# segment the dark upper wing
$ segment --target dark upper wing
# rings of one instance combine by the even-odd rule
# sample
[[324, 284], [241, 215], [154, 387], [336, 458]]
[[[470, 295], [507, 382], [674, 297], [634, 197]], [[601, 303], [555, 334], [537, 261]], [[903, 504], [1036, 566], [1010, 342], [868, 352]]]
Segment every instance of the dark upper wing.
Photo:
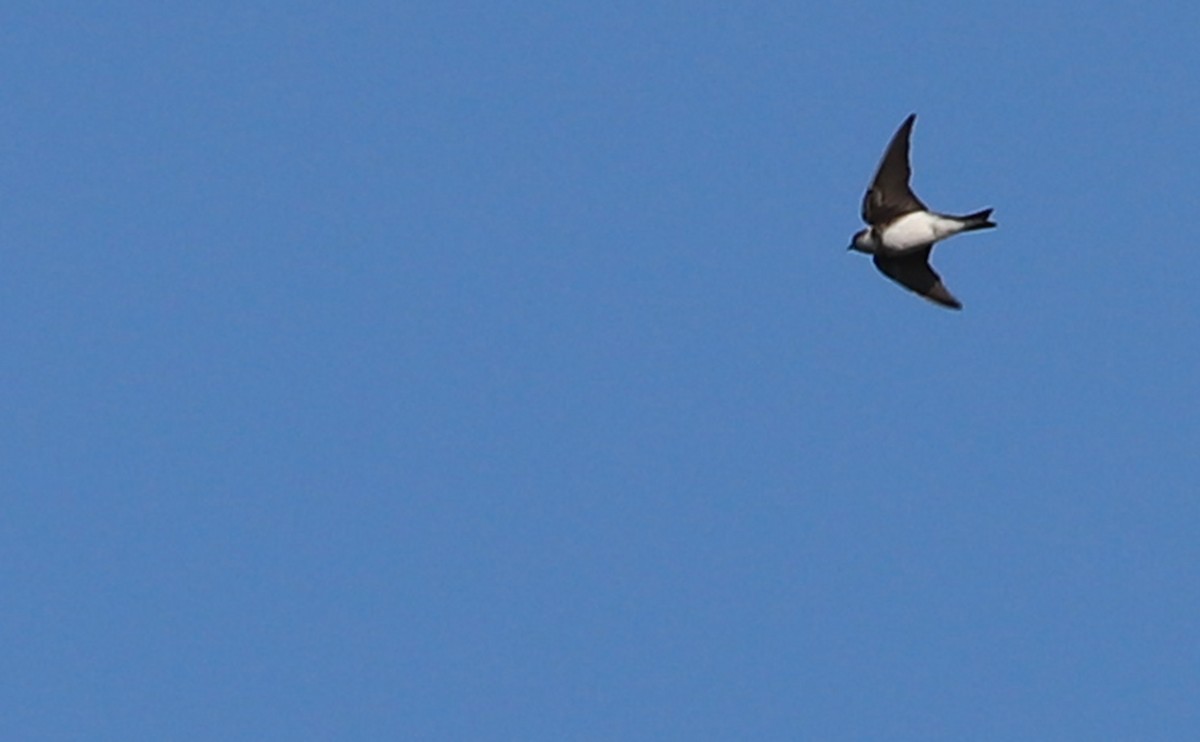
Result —
[[882, 273], [901, 285], [939, 304], [954, 309], [961, 309], [962, 305], [946, 288], [938, 274], [933, 270], [928, 261], [932, 246], [926, 247], [896, 256], [876, 253], [873, 258], [873, 262]]
[[887, 222], [896, 217], [917, 210], [926, 210], [926, 206], [918, 199], [909, 186], [911, 174], [909, 161], [910, 135], [917, 114], [911, 114], [901, 125], [893, 137], [881, 161], [873, 181], [863, 198], [862, 217], [865, 222], [872, 225]]

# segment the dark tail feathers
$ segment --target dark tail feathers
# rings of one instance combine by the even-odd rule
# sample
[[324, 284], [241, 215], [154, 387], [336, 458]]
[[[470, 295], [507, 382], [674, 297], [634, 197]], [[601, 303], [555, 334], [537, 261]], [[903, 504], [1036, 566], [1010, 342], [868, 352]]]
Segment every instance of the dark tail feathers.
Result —
[[994, 222], [990, 221], [990, 216], [993, 210], [994, 209], [990, 208], [957, 218], [966, 223], [964, 231], [968, 231], [980, 229], [993, 228], [997, 226]]

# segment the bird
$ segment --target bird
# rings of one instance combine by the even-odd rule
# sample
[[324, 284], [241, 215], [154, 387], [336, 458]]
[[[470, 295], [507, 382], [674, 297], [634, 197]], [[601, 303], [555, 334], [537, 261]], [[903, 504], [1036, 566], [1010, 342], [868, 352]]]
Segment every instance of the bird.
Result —
[[911, 131], [917, 116], [914, 112], [904, 120], [889, 143], [872, 181], [862, 199], [861, 216], [868, 227], [855, 233], [847, 249], [872, 255], [875, 267], [893, 281], [935, 303], [959, 311], [963, 305], [948, 290], [928, 261], [934, 244], [960, 233], [997, 227], [990, 219], [993, 209], [987, 208], [961, 217], [933, 212], [915, 195], [910, 186], [911, 172], [909, 157]]

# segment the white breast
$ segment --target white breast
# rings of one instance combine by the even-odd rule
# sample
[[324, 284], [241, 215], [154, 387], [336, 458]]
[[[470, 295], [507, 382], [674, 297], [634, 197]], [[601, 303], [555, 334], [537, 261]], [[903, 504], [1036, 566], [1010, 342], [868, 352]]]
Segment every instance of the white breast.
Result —
[[886, 249], [894, 251], [907, 251], [928, 245], [960, 232], [963, 226], [961, 222], [924, 211], [918, 211], [903, 215], [883, 230], [882, 241]]

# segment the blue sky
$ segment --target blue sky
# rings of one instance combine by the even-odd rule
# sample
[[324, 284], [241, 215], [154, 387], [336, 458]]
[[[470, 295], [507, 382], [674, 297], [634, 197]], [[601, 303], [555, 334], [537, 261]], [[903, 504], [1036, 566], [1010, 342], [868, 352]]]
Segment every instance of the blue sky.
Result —
[[[1200, 305], [1194, 279], [1200, 8], [1184, 3], [808, 3], [618, 2], [601, 3], [9, 3], [1, 14], [0, 402], [4, 411], [0, 537], [0, 737], [7, 739], [497, 739], [1195, 739], [1200, 732], [1200, 395]], [[950, 313], [901, 290], [844, 247], [858, 226], [859, 198], [894, 128], [914, 110], [914, 188], [930, 205], [952, 213], [993, 206], [999, 227], [939, 246], [933, 261], [966, 309]]]

